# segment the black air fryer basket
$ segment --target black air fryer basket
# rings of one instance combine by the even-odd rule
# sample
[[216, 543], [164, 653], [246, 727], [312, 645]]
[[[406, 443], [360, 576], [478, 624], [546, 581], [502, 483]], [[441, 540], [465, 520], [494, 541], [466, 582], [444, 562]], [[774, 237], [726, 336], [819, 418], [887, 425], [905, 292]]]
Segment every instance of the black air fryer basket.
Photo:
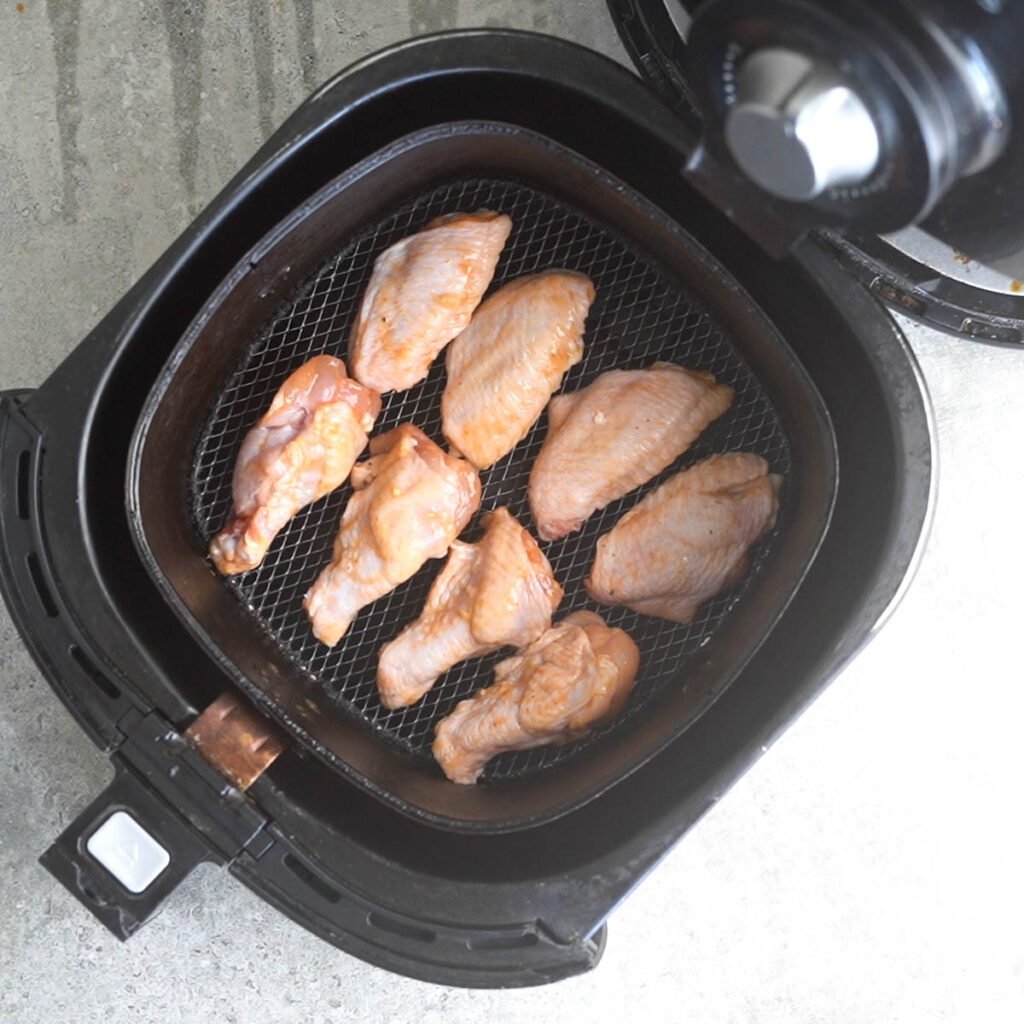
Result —
[[[865, 641], [898, 593], [917, 550], [929, 503], [931, 447], [926, 407], [908, 348], [887, 315], [818, 242], [806, 241], [783, 263], [771, 261], [681, 179], [691, 138], [685, 125], [620, 66], [565, 42], [513, 32], [463, 32], [403, 45], [345, 71], [307, 101], [37, 393], [5, 395], [0, 422], [0, 580], [19, 628], [56, 691], [117, 766], [116, 780], [44, 855], [46, 866], [119, 936], [131, 935], [198, 860], [216, 860], [312, 932], [365, 959], [417, 977], [468, 985], [536, 984], [587, 969], [599, 958], [606, 915]], [[634, 632], [645, 658], [633, 703], [618, 723], [580, 744], [497, 759], [477, 788], [450, 785], [427, 755], [432, 725], [459, 699], [488, 681], [494, 658], [456, 667], [418, 708], [386, 714], [372, 693], [375, 651], [416, 613], [439, 562], [363, 614], [333, 654], [310, 641], [300, 598], [326, 556], [347, 489], [309, 508], [285, 530], [260, 571], [225, 582], [205, 562], [205, 545], [228, 511], [230, 470], [241, 438], [288, 372], [317, 352], [340, 353], [375, 254], [438, 213], [483, 205], [509, 212], [516, 224], [495, 283], [552, 264], [590, 273], [599, 292], [587, 329], [587, 356], [565, 382], [571, 391], [612, 366], [642, 366], [662, 357], [711, 371], [737, 389], [735, 405], [673, 469], [729, 447], [761, 452], [786, 477], [780, 521], [744, 584], [717, 600], [687, 629], [613, 610], [609, 620]], [[120, 809], [168, 851], [169, 863], [150, 885], [132, 893], [90, 850], [90, 837]], [[224, 752], [199, 743], [200, 712], [218, 699], [251, 726], [250, 747], [284, 751], [246, 790]], [[586, 603], [581, 586], [597, 538], [638, 496], [612, 506], [579, 536], [546, 546], [571, 610]], [[528, 523], [522, 484], [544, 432], [543, 421], [514, 453], [485, 474], [484, 509], [506, 504]], [[387, 398], [377, 429], [410, 419], [436, 437], [441, 364], [421, 387]]]
[[[630, 189], [551, 140], [504, 124], [462, 122], [407, 136], [329, 184], [239, 262], [176, 347], [139, 420], [129, 468], [130, 515], [142, 557], [170, 602], [204, 645], [214, 650], [242, 688], [315, 751], [397, 807], [452, 828], [521, 828], [566, 811], [611, 786], [677, 736], [741, 669], [790, 601], [827, 528], [836, 482], [834, 438], [818, 392], [777, 333], [720, 265]], [[581, 271], [593, 278], [598, 297], [588, 319], [584, 360], [568, 374], [564, 387], [574, 391], [610, 368], [642, 368], [661, 358], [713, 373], [737, 392], [732, 409], [680, 460], [685, 465], [714, 451], [751, 450], [786, 478], [779, 526], [744, 583], [706, 605], [688, 628], [619, 609], [605, 615], [635, 638], [642, 652], [639, 681], [626, 714], [587, 740], [497, 757], [477, 787], [454, 786], [429, 757], [434, 725], [460, 700], [488, 683], [499, 655], [458, 665], [414, 707], [389, 712], [379, 703], [375, 682], [377, 653], [418, 614], [439, 562], [365, 611], [335, 650], [314, 639], [300, 601], [328, 557], [349, 487], [295, 517], [260, 568], [224, 583], [205, 562], [206, 546], [230, 514], [231, 472], [242, 438], [287, 375], [316, 353], [342, 353], [376, 255], [438, 214], [485, 207], [510, 214], [514, 224], [494, 285], [553, 265]], [[597, 541], [654, 483], [593, 516], [582, 531], [544, 548], [566, 595], [559, 613], [593, 606], [583, 587]], [[484, 473], [481, 512], [504, 505], [529, 524], [525, 485], [546, 430], [543, 419], [511, 454]], [[411, 421], [442, 443], [439, 410], [445, 363], [439, 359], [423, 385], [386, 396], [376, 432]]]

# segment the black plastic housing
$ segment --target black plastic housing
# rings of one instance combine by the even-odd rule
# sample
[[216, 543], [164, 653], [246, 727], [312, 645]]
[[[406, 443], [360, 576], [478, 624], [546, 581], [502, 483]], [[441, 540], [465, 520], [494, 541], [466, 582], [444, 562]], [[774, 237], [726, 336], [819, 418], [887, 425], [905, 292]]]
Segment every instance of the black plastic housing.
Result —
[[[388, 969], [448, 984], [491, 986], [538, 984], [589, 969], [600, 955], [605, 917], [814, 697], [877, 628], [912, 569], [930, 507], [933, 454], [927, 403], [907, 344], [882, 308], [817, 242], [807, 242], [776, 264], [683, 182], [680, 172], [693, 136], [639, 80], [604, 58], [555, 39], [510, 32], [464, 32], [407, 43], [359, 64], [330, 82], [301, 107], [35, 394], [6, 396], [0, 406], [0, 583], [17, 627], [55, 690], [101, 748], [117, 752], [147, 789], [175, 811], [170, 816], [259, 894], [325, 940]], [[289, 749], [245, 795], [195, 765], [180, 733], [231, 682], [170, 612], [133, 551], [122, 503], [128, 444], [147, 388], [203, 302], [241, 256], [297, 203], [339, 172], [398, 136], [441, 121], [498, 118], [557, 139], [628, 183], [710, 249], [771, 319], [818, 387], [834, 427], [840, 467], [835, 513], [818, 556], [786, 612], [732, 686], [682, 737], [601, 797], [549, 824], [511, 834], [479, 836], [452, 833], [398, 814], [318, 761]], [[76, 895], [92, 907], [83, 887], [102, 870], [75, 842], [63, 850], [78, 869]], [[248, 837], [233, 829], [241, 805], [255, 824]], [[104, 899], [127, 898], [111, 888]]]

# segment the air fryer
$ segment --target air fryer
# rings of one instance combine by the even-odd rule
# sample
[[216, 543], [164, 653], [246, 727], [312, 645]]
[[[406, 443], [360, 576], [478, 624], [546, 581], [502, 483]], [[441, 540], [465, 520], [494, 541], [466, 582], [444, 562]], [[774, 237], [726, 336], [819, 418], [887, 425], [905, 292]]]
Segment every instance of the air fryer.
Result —
[[[590, 969], [600, 957], [609, 912], [729, 787], [874, 632], [905, 587], [919, 550], [931, 503], [933, 448], [926, 397], [907, 343], [871, 290], [853, 276], [829, 236], [795, 230], [769, 253], [757, 225], [743, 223], [739, 204], [719, 209], [694, 171], [701, 144], [698, 125], [617, 64], [567, 42], [522, 32], [448, 33], [392, 48], [339, 74], [305, 102], [37, 392], [6, 393], [0, 421], [0, 583], [20, 633], [58, 695], [116, 767], [115, 780], [43, 854], [43, 863], [114, 933], [125, 939], [146, 921], [198, 861], [216, 861], [315, 935], [382, 967], [424, 979], [469, 986], [536, 985]], [[231, 392], [254, 414], [287, 366], [271, 352], [258, 388], [238, 392], [238, 372], [263, 327], [317, 285], [357, 293], [364, 268], [337, 278], [338, 255], [360, 238], [374, 251], [457, 196], [513, 203], [551, 257], [605, 260], [607, 294], [642, 279], [680, 324], [671, 340], [650, 329], [637, 358], [668, 344], [679, 358], [699, 350], [741, 383], [762, 420], [722, 425], [786, 459], [792, 494], [764, 559], [742, 591], [720, 607], [707, 644], [689, 653], [677, 637], [633, 714], [586, 745], [499, 766], [479, 788], [456, 793], [425, 757], [420, 724], [375, 721], [344, 681], [313, 678], [275, 629], [275, 604], [215, 578], [202, 560], [203, 530], [223, 509], [225, 491], [198, 496], [188, 482], [198, 456], [230, 463], [229, 450], [208, 447], [222, 396]], [[145, 853], [146, 872], [131, 874], [116, 857], [125, 836]], [[487, 681], [480, 667], [440, 695], [432, 711]], [[572, 241], [543, 240], [551, 217], [571, 227]], [[294, 528], [317, 533], [322, 511]]]

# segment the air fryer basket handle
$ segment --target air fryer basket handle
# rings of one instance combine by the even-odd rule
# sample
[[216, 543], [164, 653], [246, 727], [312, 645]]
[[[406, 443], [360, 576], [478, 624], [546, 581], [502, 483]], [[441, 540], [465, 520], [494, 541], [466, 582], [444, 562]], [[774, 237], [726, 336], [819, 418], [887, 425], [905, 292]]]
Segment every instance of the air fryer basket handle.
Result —
[[168, 803], [124, 762], [115, 757], [116, 776], [109, 786], [81, 813], [40, 858], [40, 862], [121, 941], [128, 938], [158, 912], [163, 902], [200, 861], [220, 861], [212, 849]]

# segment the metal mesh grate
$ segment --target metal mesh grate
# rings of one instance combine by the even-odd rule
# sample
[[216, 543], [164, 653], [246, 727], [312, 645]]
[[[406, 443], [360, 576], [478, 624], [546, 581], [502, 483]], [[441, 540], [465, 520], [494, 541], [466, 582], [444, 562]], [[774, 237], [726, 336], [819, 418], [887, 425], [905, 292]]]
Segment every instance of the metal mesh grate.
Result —
[[[197, 445], [191, 481], [194, 525], [205, 542], [222, 527], [230, 512], [232, 469], [243, 435], [259, 417], [286, 376], [315, 354], [346, 355], [348, 333], [377, 254], [441, 213], [485, 207], [509, 214], [515, 223], [491, 289], [518, 276], [551, 267], [565, 267], [589, 274], [598, 293], [587, 322], [585, 359], [567, 374], [563, 390], [575, 391], [611, 368], [640, 368], [660, 359], [711, 372], [737, 391], [732, 409], [662, 476], [591, 517], [579, 533], [542, 546], [566, 594], [557, 616], [589, 606], [632, 635], [642, 651], [641, 674], [627, 710], [616, 722], [576, 743], [498, 756], [489, 764], [485, 778], [520, 777], [562, 760], [629, 718], [666, 684], [680, 685], [682, 665], [709, 639], [761, 567], [771, 541], [761, 545], [748, 580], [704, 606], [691, 626], [682, 626], [590, 603], [583, 586], [598, 539], [639, 499], [669, 475], [713, 452], [744, 450], [763, 455], [775, 472], [788, 473], [791, 455], [776, 413], [757, 381], [707, 309], [645, 255], [589, 217], [534, 188], [506, 180], [474, 179], [449, 183], [417, 196], [359, 235], [311, 275], [246, 350], [207, 419]], [[416, 707], [388, 712], [377, 699], [375, 676], [378, 651], [420, 612], [428, 588], [443, 562], [431, 562], [408, 583], [362, 611], [346, 636], [333, 651], [315, 641], [300, 603], [326, 561], [351, 488], [346, 486], [300, 513], [280, 535], [259, 569], [224, 581], [297, 667], [317, 681], [346, 713], [356, 716], [387, 740], [418, 756], [429, 757], [434, 725], [459, 701], [491, 681], [493, 665], [509, 651], [455, 666]], [[532, 528], [527, 499], [527, 476], [546, 432], [544, 416], [520, 445], [482, 476], [482, 512], [504, 505], [525, 525]], [[426, 381], [407, 392], [385, 395], [376, 433], [409, 420], [441, 444], [440, 397], [445, 383], [444, 360], [439, 357]], [[478, 516], [464, 536], [479, 537]]]

